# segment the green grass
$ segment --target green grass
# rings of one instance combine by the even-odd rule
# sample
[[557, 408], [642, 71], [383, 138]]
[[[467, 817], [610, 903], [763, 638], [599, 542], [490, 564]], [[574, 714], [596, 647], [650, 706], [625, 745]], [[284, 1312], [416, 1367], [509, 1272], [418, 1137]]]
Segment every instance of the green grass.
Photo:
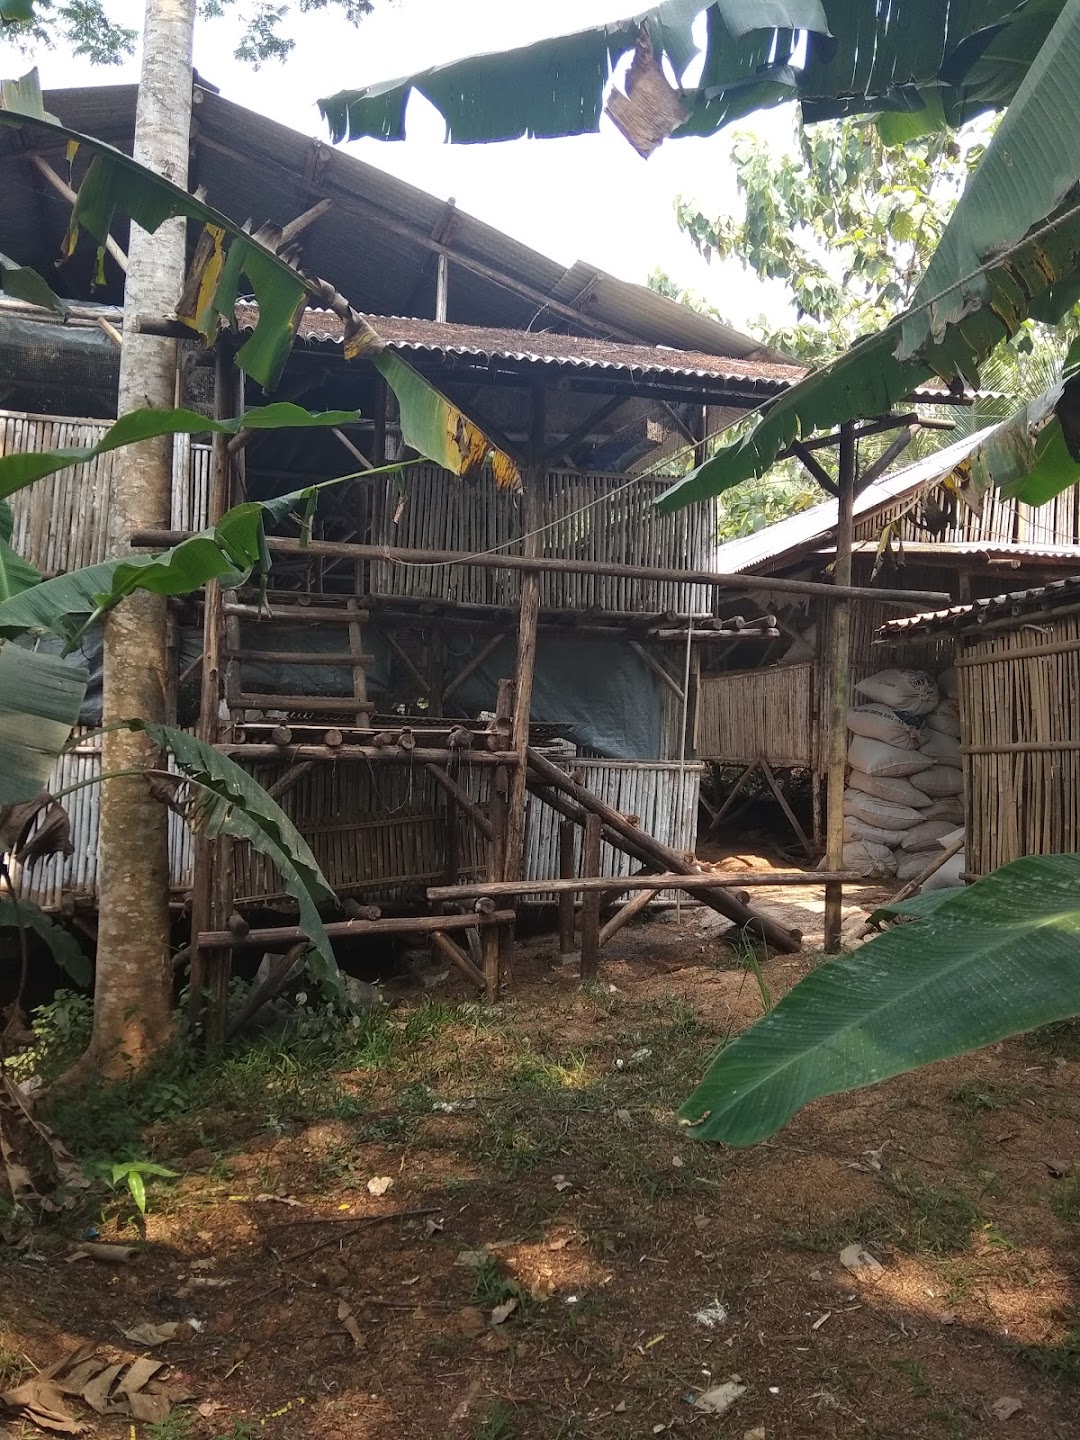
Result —
[[1069, 1224], [1080, 1225], [1080, 1174], [1075, 1174], [1056, 1183], [1050, 1191], [1050, 1208], [1059, 1219]]
[[911, 1389], [912, 1396], [917, 1399], [928, 1398], [932, 1392], [923, 1367], [919, 1361], [912, 1359], [898, 1359], [890, 1362], [893, 1368], [902, 1374], [908, 1379]]
[[1080, 1060], [1080, 1019], [1070, 1019], [1051, 1024], [1030, 1032], [1023, 1037], [1023, 1043], [1030, 1048], [1045, 1052], [1052, 1056], [1072, 1060]]
[[973, 1116], [979, 1114], [1010, 1108], [1034, 1094], [1034, 1086], [1023, 1084], [991, 1081], [980, 1085], [972, 1083], [960, 1087], [949, 1094], [949, 1100]]
[[513, 1417], [513, 1410], [501, 1401], [495, 1401], [489, 1409], [485, 1417], [474, 1431], [473, 1440], [514, 1440]]
[[1018, 1345], [1015, 1352], [1032, 1367], [1055, 1382], [1080, 1383], [1080, 1307], [1074, 1307], [1069, 1311], [1068, 1319], [1070, 1327], [1062, 1339], [1054, 1343]]
[[911, 1171], [895, 1171], [882, 1179], [885, 1187], [900, 1205], [903, 1213], [895, 1239], [898, 1247], [913, 1253], [946, 1254], [968, 1248], [974, 1232], [983, 1221], [978, 1208], [966, 1192], [941, 1185], [932, 1185]]

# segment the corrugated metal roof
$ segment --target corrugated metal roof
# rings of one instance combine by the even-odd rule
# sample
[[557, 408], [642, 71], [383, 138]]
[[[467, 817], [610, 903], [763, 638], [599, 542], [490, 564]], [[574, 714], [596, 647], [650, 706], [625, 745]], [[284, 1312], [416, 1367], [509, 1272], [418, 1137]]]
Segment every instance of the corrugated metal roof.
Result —
[[[725, 543], [714, 554], [714, 567], [722, 573], [739, 573], [788, 556], [832, 535], [838, 521], [838, 501], [830, 499], [751, 534]], [[881, 506], [943, 479], [996, 427], [988, 427], [961, 439], [906, 467], [885, 476], [862, 491], [854, 501], [855, 518], [870, 513]]]
[[922, 634], [930, 631], [949, 630], [959, 633], [975, 631], [992, 620], [1005, 620], [1034, 613], [1043, 613], [1080, 600], [1080, 575], [1068, 577], [1042, 586], [1011, 592], [934, 612], [929, 612], [888, 622], [881, 627], [878, 633], [883, 640], [895, 641], [910, 634]]
[[[360, 312], [384, 314], [434, 314], [435, 255], [441, 244], [450, 256], [449, 319], [456, 322], [525, 330], [535, 325], [713, 354], [783, 361], [784, 357], [730, 327], [641, 286], [618, 280], [584, 261], [568, 268], [440, 199], [347, 152], [293, 130], [196, 85], [193, 121], [193, 159], [188, 183], [204, 187], [209, 200], [239, 220], [285, 224], [325, 197], [334, 207], [302, 234], [304, 269], [332, 280]], [[4, 204], [0, 209], [0, 250], [22, 263], [52, 270], [67, 228], [69, 208], [29, 165], [6, 164]], [[66, 124], [131, 152], [137, 86], [103, 85], [45, 92], [45, 106]], [[94, 245], [84, 236], [77, 256], [54, 273], [69, 298], [121, 302], [122, 277], [111, 259], [106, 261], [106, 286], [93, 290]], [[6, 129], [0, 133], [0, 157], [18, 155], [19, 133]], [[118, 219], [115, 232], [124, 244], [128, 225]], [[76, 156], [76, 180], [81, 179], [87, 158]], [[54, 154], [63, 162], [63, 145]]]
[[[470, 357], [484, 362], [499, 361], [526, 364], [572, 366], [584, 369], [626, 373], [631, 377], [647, 374], [718, 380], [767, 395], [782, 392], [807, 372], [798, 366], [656, 346], [634, 345], [546, 331], [524, 331], [446, 323], [408, 317], [369, 315], [365, 316], [394, 351], [437, 357]], [[343, 322], [332, 311], [306, 310], [300, 324], [298, 337], [311, 343], [341, 344], [344, 333]], [[235, 308], [240, 330], [252, 331], [258, 316], [256, 306], [242, 303]]]

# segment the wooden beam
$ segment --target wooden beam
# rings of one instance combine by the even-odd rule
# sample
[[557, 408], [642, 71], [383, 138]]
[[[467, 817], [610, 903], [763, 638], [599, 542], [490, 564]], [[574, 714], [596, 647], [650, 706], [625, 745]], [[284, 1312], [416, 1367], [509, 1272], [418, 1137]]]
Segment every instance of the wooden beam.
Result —
[[621, 907], [617, 911], [602, 927], [599, 934], [599, 944], [601, 949], [631, 920], [655, 900], [655, 892], [650, 889], [641, 889], [634, 897]]
[[516, 763], [516, 752], [416, 747], [410, 750], [393, 744], [385, 747], [344, 744], [337, 746], [301, 743], [282, 747], [270, 743], [252, 742], [228, 742], [219, 744], [217, 748], [238, 761], [245, 761], [287, 758], [291, 760], [308, 759], [321, 761], [362, 760], [368, 762], [401, 763], [423, 763], [496, 766]]
[[433, 930], [430, 935], [434, 945], [448, 959], [478, 988], [482, 990], [486, 987], [484, 974], [455, 942], [441, 930]]
[[833, 882], [858, 883], [865, 878], [856, 871], [835, 872], [790, 870], [780, 871], [653, 872], [619, 876], [590, 875], [583, 870], [582, 875], [508, 882], [472, 881], [454, 885], [437, 885], [426, 888], [427, 898], [433, 902], [460, 902], [483, 898], [496, 899], [552, 893], [560, 896], [615, 891], [618, 895], [627, 892], [646, 892], [652, 895], [667, 888], [695, 892], [711, 889], [782, 888], [814, 888]]
[[374, 463], [360, 451], [339, 427], [332, 427], [332, 432], [335, 437], [350, 454], [355, 459], [366, 469], [374, 469]]
[[[685, 703], [685, 694], [683, 689], [662, 664], [646, 650], [644, 646], [635, 640], [629, 640], [630, 647], [642, 660], [663, 682], [672, 692], [681, 703]], [[682, 637], [684, 641], [686, 637], [684, 633]]]
[[550, 464], [552, 460], [567, 451], [571, 450], [597, 425], [615, 413], [627, 403], [627, 398], [623, 396], [616, 396], [607, 400], [589, 413], [585, 420], [548, 450], [545, 455], [545, 464]]
[[[829, 643], [830, 669], [828, 712], [828, 775], [826, 833], [826, 868], [838, 872], [843, 864], [844, 838], [843, 794], [845, 783], [847, 739], [847, 714], [851, 697], [850, 655], [851, 607], [848, 599], [840, 598], [832, 605]], [[853, 509], [856, 484], [856, 442], [853, 423], [847, 422], [841, 429], [838, 475], [840, 495], [838, 503], [837, 550], [834, 571], [838, 586], [850, 585], [852, 571]], [[824, 948], [828, 954], [838, 954], [842, 943], [842, 883], [828, 883], [825, 893]]]
[[834, 497], [839, 495], [837, 484], [802, 441], [793, 441], [790, 447], [792, 452], [800, 461], [821, 488]]
[[[530, 718], [537, 645], [540, 604], [540, 577], [535, 569], [524, 569], [520, 589], [511, 740], [518, 761], [511, 775], [508, 797], [503, 879], [516, 880], [522, 872], [524, 843]], [[526, 562], [539, 556], [541, 544], [540, 528], [543, 522], [543, 491], [546, 472], [544, 453], [546, 418], [546, 391], [542, 383], [532, 387], [529, 453], [525, 473], [521, 512], [523, 558]]]
[[892, 464], [914, 439], [920, 428], [917, 422], [913, 422], [898, 434], [878, 459], [870, 465], [858, 479], [858, 491], [862, 492], [888, 470]]
[[[559, 953], [564, 956], [573, 954], [575, 950], [575, 892], [569, 890], [559, 895], [558, 908], [558, 935]], [[575, 840], [576, 828], [570, 820], [560, 820], [558, 829], [559, 847], [560, 879], [573, 879], [575, 866]]]
[[329, 199], [322, 199], [282, 228], [279, 248], [290, 243], [297, 238], [300, 234], [333, 208], [333, 201]]
[[[606, 828], [605, 839], [663, 873], [698, 874], [697, 863], [688, 860], [679, 852], [663, 844], [633, 825], [620, 813], [574, 781], [561, 769], [531, 747], [528, 754], [530, 768], [543, 784], [568, 798], [574, 810], [585, 815], [592, 813], [599, 815]], [[705, 902], [727, 918], [742, 926], [751, 928], [769, 943], [786, 953], [795, 953], [799, 948], [801, 937], [739, 902], [719, 886], [701, 891]]]
[[[456, 915], [384, 917], [376, 920], [327, 921], [324, 927], [330, 939], [376, 935], [422, 933], [504, 925], [514, 922], [514, 911], [508, 910], [484, 914], [476, 913]], [[203, 932], [198, 935], [198, 942], [204, 949], [219, 949], [236, 947], [255, 948], [262, 946], [289, 945], [310, 938], [300, 926], [277, 926], [250, 929], [245, 936], [239, 937], [230, 930]]]
[[494, 829], [489, 820], [480, 807], [450, 776], [443, 767], [433, 763], [425, 763], [425, 770], [431, 777], [470, 819], [487, 841], [494, 840]]
[[[580, 977], [583, 982], [596, 979], [599, 967], [601, 894], [598, 886], [585, 886], [581, 917], [580, 952]], [[584, 834], [582, 872], [582, 879], [602, 880], [600, 873], [602, 833], [602, 823], [599, 814], [590, 813], [587, 818]]]
[[[946, 608], [954, 602], [946, 592], [909, 591], [803, 581], [767, 576], [735, 574], [668, 567], [655, 567], [537, 555], [532, 557], [495, 552], [486, 553], [358, 544], [313, 539], [306, 543], [298, 539], [270, 536], [266, 538], [271, 553], [302, 556], [322, 556], [441, 565], [465, 564], [481, 568], [549, 573], [598, 575], [703, 586], [749, 594], [757, 592], [867, 601], [915, 609]], [[141, 530], [132, 536], [134, 546], [165, 549], [180, 543], [194, 532], [165, 530]], [[345, 614], [328, 610], [322, 613], [345, 624]], [[304, 607], [294, 607], [289, 618], [304, 618]], [[260, 618], [256, 607], [245, 607], [242, 613]], [[275, 617], [286, 614], [283, 607], [275, 611]]]
[[[61, 177], [48, 162], [38, 155], [32, 155], [27, 157], [36, 170], [45, 178], [49, 185], [73, 207], [78, 198], [76, 193]], [[111, 235], [107, 235], [105, 242], [105, 249], [126, 276], [128, 268], [128, 257]]]
[[494, 652], [507, 636], [507, 631], [500, 629], [494, 633], [480, 650], [470, 658], [458, 673], [445, 686], [443, 692], [444, 705], [449, 698], [480, 665]]
[[795, 815], [771, 767], [766, 759], [762, 757], [759, 763], [767, 783], [808, 857], [813, 855], [812, 846], [802, 826]]

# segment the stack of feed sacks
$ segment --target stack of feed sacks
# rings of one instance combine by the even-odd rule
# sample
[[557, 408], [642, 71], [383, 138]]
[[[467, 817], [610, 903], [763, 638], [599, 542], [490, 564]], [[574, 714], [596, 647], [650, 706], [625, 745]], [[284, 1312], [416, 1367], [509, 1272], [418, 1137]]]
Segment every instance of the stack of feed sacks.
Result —
[[850, 773], [844, 799], [844, 868], [875, 876], [911, 880], [930, 864], [942, 838], [954, 831], [963, 818], [957, 702], [927, 672], [895, 669], [878, 672], [855, 685], [858, 702], [848, 713]]

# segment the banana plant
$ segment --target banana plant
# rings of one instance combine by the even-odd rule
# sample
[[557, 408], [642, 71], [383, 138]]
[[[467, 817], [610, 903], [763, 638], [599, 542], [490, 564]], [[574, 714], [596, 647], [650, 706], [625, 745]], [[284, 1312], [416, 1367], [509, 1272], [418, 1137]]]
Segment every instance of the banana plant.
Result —
[[[412, 93], [422, 94], [443, 116], [450, 140], [465, 143], [586, 133], [598, 129], [612, 72], [627, 53], [635, 53], [625, 91], [612, 90], [605, 109], [631, 142], [646, 155], [669, 136], [706, 135], [757, 110], [796, 99], [806, 122], [862, 114], [878, 115], [885, 138], [893, 144], [1007, 104], [1064, 6], [1062, 0], [990, 0], [974, 6], [933, 1], [922, 6], [871, 5], [861, 0], [668, 0], [630, 10], [618, 19], [557, 34], [511, 50], [475, 55], [391, 81], [343, 91], [318, 102], [335, 141], [371, 136], [391, 140], [404, 139], [406, 106]], [[693, 25], [704, 14], [705, 42], [698, 75], [691, 80], [690, 66], [698, 52]]]
[[[301, 273], [280, 250], [281, 228], [265, 224], [253, 235], [216, 209], [123, 152], [95, 138], [62, 125], [44, 109], [37, 70], [19, 79], [0, 81], [0, 124], [19, 129], [29, 144], [66, 144], [71, 154], [81, 150], [92, 157], [77, 192], [63, 253], [70, 256], [84, 229], [97, 243], [100, 268], [114, 215], [118, 210], [152, 233], [169, 218], [181, 217], [202, 223], [207, 244], [200, 244], [177, 309], [178, 319], [212, 343], [222, 326], [231, 325], [244, 278], [258, 304], [258, 319], [253, 333], [236, 352], [236, 364], [269, 392], [275, 387], [292, 347], [301, 314], [308, 304], [332, 307], [344, 322], [343, 352], [347, 360], [369, 359], [398, 398], [404, 442], [456, 475], [469, 476], [488, 464], [498, 486], [520, 490], [520, 475], [514, 461], [437, 388], [391, 350], [365, 318], [353, 309], [330, 282]], [[4, 286], [33, 303], [62, 312], [66, 305], [37, 273], [10, 261], [0, 265]]]
[[691, 1137], [746, 1147], [771, 1136], [812, 1099], [865, 1087], [933, 1062], [968, 1053], [1013, 1035], [1080, 1015], [1080, 854], [1022, 857], [969, 886], [932, 892], [879, 912], [878, 919], [903, 917], [906, 922], [874, 938], [852, 954], [821, 965], [783, 997], [768, 1014], [715, 1055], [701, 1082], [680, 1110], [680, 1121]]

